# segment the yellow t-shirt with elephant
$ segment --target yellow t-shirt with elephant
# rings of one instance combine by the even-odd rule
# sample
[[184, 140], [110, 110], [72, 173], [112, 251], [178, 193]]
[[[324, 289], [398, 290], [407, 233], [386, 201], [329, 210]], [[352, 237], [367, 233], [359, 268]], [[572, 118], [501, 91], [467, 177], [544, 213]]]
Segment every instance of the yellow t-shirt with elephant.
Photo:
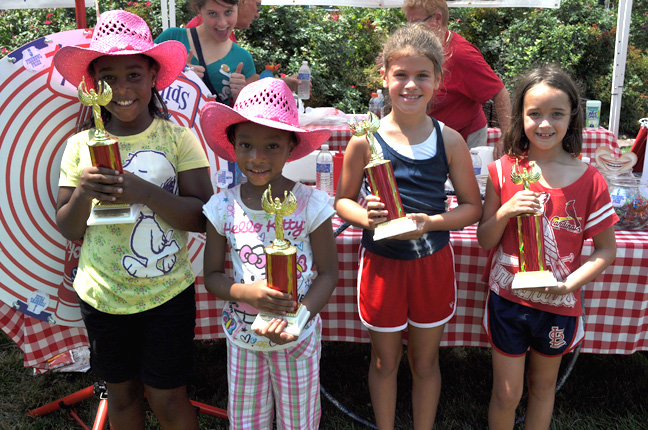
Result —
[[[85, 234], [74, 284], [75, 290], [82, 300], [100, 311], [112, 314], [132, 314], [156, 307], [176, 296], [194, 282], [194, 277], [187, 249], [188, 233], [173, 228], [144, 205], [135, 223], [87, 226]], [[178, 194], [178, 172], [206, 167], [210, 165], [201, 144], [190, 130], [166, 120], [156, 118], [146, 130], [139, 134], [128, 136], [117, 136], [123, 168], [173, 193]], [[95, 130], [90, 130], [76, 134], [69, 139], [62, 158], [59, 187], [75, 187], [79, 184], [82, 170], [92, 164], [87, 144]]]

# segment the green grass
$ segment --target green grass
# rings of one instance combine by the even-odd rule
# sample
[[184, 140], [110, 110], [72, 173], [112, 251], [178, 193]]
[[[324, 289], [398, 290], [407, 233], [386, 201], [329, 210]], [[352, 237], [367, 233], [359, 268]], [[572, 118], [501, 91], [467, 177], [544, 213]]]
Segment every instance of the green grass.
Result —
[[[586, 430], [599, 429], [638, 430], [648, 429], [648, 353], [642, 352], [627, 356], [580, 354], [571, 374], [557, 396], [552, 429]], [[50, 373], [34, 376], [32, 370], [23, 367], [23, 353], [3, 332], [0, 336], [0, 430], [70, 430], [82, 429], [61, 410], [39, 418], [25, 417], [28, 411], [93, 384], [96, 380], [92, 373]], [[486, 348], [441, 348], [441, 369], [443, 377], [443, 386], [437, 417], [437, 429], [486, 429], [491, 380], [490, 354]], [[324, 342], [321, 368], [322, 386], [346, 408], [363, 419], [373, 421], [367, 385], [367, 373], [370, 351], [369, 344]], [[224, 341], [196, 341], [196, 370], [190, 393], [192, 399], [225, 409], [227, 398]], [[399, 387], [396, 424], [398, 429], [412, 428], [409, 389], [411, 381], [405, 356], [399, 374]], [[323, 396], [321, 429], [363, 429], [367, 427], [351, 419]], [[95, 397], [77, 403], [77, 413], [91, 426], [98, 403]], [[200, 416], [201, 429], [227, 429], [226, 422], [216, 418]], [[157, 428], [154, 417], [149, 412], [149, 428]], [[518, 414], [523, 415], [524, 398]], [[571, 355], [564, 360], [563, 366], [569, 361]]]

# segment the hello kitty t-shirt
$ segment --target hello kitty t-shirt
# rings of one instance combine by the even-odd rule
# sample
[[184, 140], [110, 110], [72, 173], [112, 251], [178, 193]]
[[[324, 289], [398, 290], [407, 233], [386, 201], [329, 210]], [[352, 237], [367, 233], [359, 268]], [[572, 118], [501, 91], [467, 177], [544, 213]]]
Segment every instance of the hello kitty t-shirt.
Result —
[[[233, 278], [235, 282], [248, 284], [265, 278], [266, 259], [264, 249], [272, 244], [275, 238], [275, 216], [260, 210], [252, 210], [242, 203], [239, 186], [216, 193], [203, 208], [203, 211], [218, 233], [226, 237], [233, 266]], [[296, 248], [298, 301], [302, 301], [316, 275], [310, 239], [310, 234], [335, 213], [326, 193], [297, 182], [292, 191], [298, 203], [295, 213], [283, 217], [284, 239]], [[263, 336], [259, 336], [250, 328], [259, 310], [245, 303], [230, 301], [225, 304], [222, 317], [222, 325], [228, 339], [239, 347], [254, 350], [277, 350], [286, 348], [295, 344], [276, 345]], [[312, 332], [315, 326], [312, 319], [302, 331], [299, 340], [306, 339]]]

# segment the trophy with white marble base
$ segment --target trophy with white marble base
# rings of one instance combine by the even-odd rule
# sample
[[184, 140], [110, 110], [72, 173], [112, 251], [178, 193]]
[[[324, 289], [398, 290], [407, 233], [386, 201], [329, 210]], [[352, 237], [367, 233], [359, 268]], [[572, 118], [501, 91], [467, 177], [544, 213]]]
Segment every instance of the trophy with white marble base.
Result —
[[[518, 230], [518, 243], [520, 252], [519, 263], [520, 271], [515, 274], [511, 289], [542, 288], [556, 286], [558, 282], [552, 272], [544, 269], [544, 257], [543, 244], [544, 236], [542, 220], [542, 214], [524, 214], [516, 217]], [[511, 172], [511, 181], [517, 185], [522, 184], [525, 190], [530, 190], [530, 184], [538, 181], [541, 176], [541, 169], [534, 161], [529, 161], [529, 169], [520, 167], [517, 161]]]
[[408, 218], [404, 211], [390, 160], [383, 159], [377, 151], [373, 133], [377, 132], [381, 122], [375, 114], [369, 112], [367, 120], [359, 120], [354, 116], [349, 125], [352, 133], [356, 136], [365, 136], [370, 146], [371, 154], [370, 162], [365, 167], [365, 173], [370, 182], [372, 193], [379, 197], [388, 213], [386, 221], [375, 226], [373, 238], [375, 241], [413, 231], [417, 229], [416, 222]]
[[283, 203], [277, 196], [273, 201], [271, 190], [271, 184], [262, 196], [262, 207], [266, 213], [275, 215], [275, 228], [276, 236], [273, 244], [265, 248], [266, 258], [266, 273], [267, 285], [271, 288], [281, 292], [290, 294], [297, 305], [293, 311], [284, 315], [276, 315], [262, 312], [257, 315], [251, 329], [261, 329], [267, 326], [272, 319], [282, 319], [286, 321], [287, 325], [284, 331], [298, 337], [310, 316], [308, 309], [298, 302], [296, 248], [284, 239], [283, 222], [283, 217], [294, 213], [297, 208], [297, 200], [292, 192], [285, 191]]
[[[90, 153], [92, 166], [109, 168], [123, 173], [121, 158], [117, 139], [110, 137], [106, 134], [102, 119], [100, 106], [105, 106], [112, 100], [112, 88], [106, 83], [100, 80], [97, 93], [94, 89], [87, 90], [84, 78], [78, 87], [78, 98], [83, 105], [92, 107], [95, 125], [94, 137], [87, 143]], [[128, 223], [135, 222], [142, 206], [141, 204], [130, 205], [126, 204], [112, 204], [95, 200], [86, 225], [98, 225]]]

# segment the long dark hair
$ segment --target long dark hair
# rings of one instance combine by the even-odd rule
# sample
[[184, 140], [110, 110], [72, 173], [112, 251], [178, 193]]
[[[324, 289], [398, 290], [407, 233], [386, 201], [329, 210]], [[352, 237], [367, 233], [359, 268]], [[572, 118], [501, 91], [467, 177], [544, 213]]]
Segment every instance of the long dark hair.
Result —
[[584, 124], [584, 118], [580, 103], [580, 97], [577, 87], [569, 75], [556, 65], [549, 65], [534, 69], [525, 74], [519, 82], [514, 93], [510, 125], [503, 135], [505, 153], [512, 156], [522, 155], [528, 151], [530, 142], [524, 131], [524, 98], [529, 90], [539, 84], [544, 84], [565, 93], [568, 97], [571, 109], [569, 126], [562, 143], [563, 149], [577, 157], [582, 151], [582, 132]]
[[[153, 117], [168, 120], [170, 116], [167, 106], [157, 88], [152, 87], [152, 95], [148, 105], [149, 114]], [[110, 122], [112, 115], [105, 107], [101, 106], [101, 115], [104, 125]], [[159, 71], [159, 64], [153, 58], [143, 54], [139, 54], [148, 60], [149, 67]], [[94, 120], [91, 114], [83, 124], [82, 129], [88, 129], [94, 127]], [[89, 64], [88, 71], [93, 77], [95, 75], [94, 66], [96, 59]]]

